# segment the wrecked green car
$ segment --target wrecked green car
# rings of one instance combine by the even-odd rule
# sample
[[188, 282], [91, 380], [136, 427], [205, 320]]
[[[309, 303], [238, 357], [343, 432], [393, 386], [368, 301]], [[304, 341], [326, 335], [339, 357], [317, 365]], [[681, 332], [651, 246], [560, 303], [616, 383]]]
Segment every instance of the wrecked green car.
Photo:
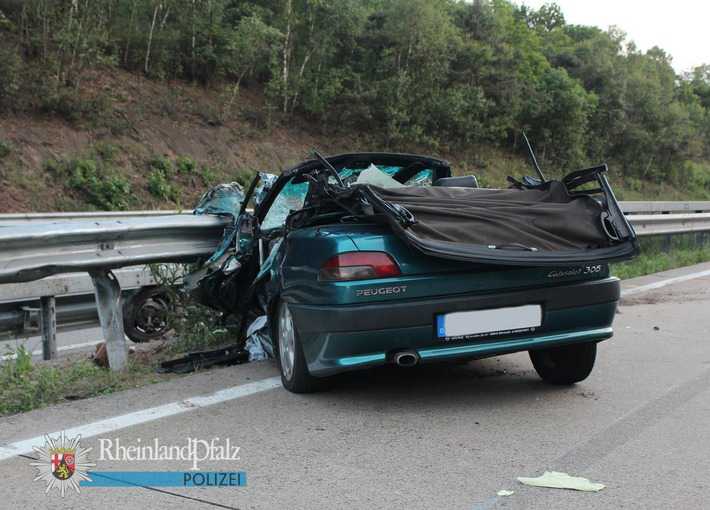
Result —
[[207, 193], [197, 208], [197, 213], [229, 215], [233, 220], [217, 252], [190, 281], [201, 302], [242, 319], [242, 334], [277, 360], [284, 386], [292, 392], [309, 392], [326, 387], [333, 374], [385, 364], [408, 366], [445, 360], [474, 359], [528, 350], [535, 368], [545, 382], [570, 385], [587, 377], [593, 368], [597, 343], [612, 336], [612, 324], [619, 296], [619, 280], [609, 276], [608, 262], [630, 258], [638, 252], [637, 237], [621, 211], [606, 178], [606, 165], [574, 172], [559, 181], [530, 178], [511, 179], [511, 189], [480, 189], [474, 176], [453, 177], [447, 161], [418, 155], [375, 153], [358, 153], [308, 160], [276, 176], [260, 173], [244, 193], [238, 185], [223, 185]]

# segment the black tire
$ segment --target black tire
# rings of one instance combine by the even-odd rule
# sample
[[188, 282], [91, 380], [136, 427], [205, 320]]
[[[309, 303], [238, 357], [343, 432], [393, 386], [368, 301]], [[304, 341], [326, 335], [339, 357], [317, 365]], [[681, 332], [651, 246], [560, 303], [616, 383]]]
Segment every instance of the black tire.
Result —
[[540, 377], [547, 383], [558, 385], [570, 385], [583, 380], [589, 376], [594, 366], [597, 348], [596, 343], [584, 343], [539, 350], [528, 351], [534, 367]]
[[162, 337], [169, 329], [168, 317], [172, 307], [172, 303], [166, 290], [159, 286], [152, 286], [143, 288], [129, 299], [125, 304], [123, 309], [124, 327], [125, 334], [133, 341], [138, 343], [151, 341]]
[[[283, 386], [292, 393], [311, 393], [321, 391], [328, 388], [328, 379], [313, 377], [309, 372], [297, 330], [288, 310], [288, 306], [284, 301], [279, 301], [274, 314], [273, 344], [277, 362], [280, 372]], [[281, 355], [280, 338], [281, 330], [284, 326], [284, 320], [291, 320], [291, 326], [293, 333], [293, 359], [292, 370], [290, 372], [284, 367], [288, 362], [282, 363]], [[284, 313], [287, 313], [289, 318], [284, 319]]]

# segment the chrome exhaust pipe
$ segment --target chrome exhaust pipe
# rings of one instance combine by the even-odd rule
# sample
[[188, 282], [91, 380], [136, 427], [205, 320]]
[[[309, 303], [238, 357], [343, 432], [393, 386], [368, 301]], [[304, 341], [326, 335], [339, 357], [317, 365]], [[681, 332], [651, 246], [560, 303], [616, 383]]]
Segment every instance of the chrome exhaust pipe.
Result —
[[394, 362], [399, 366], [404, 367], [410, 367], [416, 365], [419, 361], [419, 354], [415, 351], [402, 351], [395, 354], [394, 358]]

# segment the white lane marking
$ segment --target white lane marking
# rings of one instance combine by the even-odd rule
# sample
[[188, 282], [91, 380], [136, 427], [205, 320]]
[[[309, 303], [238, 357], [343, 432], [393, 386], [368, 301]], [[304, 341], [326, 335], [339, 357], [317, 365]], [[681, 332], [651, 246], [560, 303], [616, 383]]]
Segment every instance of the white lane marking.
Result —
[[[67, 345], [58, 347], [57, 351], [61, 352], [71, 350], [78, 349], [86, 347], [95, 346], [103, 342], [103, 340], [98, 341], [93, 341], [81, 343]], [[3, 361], [12, 359], [16, 359], [17, 354], [8, 354], [1, 357]], [[40, 356], [44, 353], [41, 349], [39, 350], [33, 350], [31, 353], [32, 356]]]
[[710, 276], [710, 270], [706, 270], [697, 272], [663, 280], [649, 284], [622, 290], [621, 295], [623, 297], [662, 288], [666, 286], [699, 278]]
[[[192, 397], [185, 400], [178, 401], [101, 420], [91, 423], [70, 428], [64, 431], [68, 437], [74, 437], [80, 434], [82, 438], [92, 437], [167, 417], [178, 415], [187, 412], [277, 388], [281, 386], [281, 379], [277, 376], [256, 381], [220, 390], [208, 395]], [[11, 443], [0, 447], [0, 461], [33, 451], [33, 446], [40, 446], [44, 444], [44, 436], [42, 435]], [[48, 432], [48, 435], [57, 436], [61, 431]]]

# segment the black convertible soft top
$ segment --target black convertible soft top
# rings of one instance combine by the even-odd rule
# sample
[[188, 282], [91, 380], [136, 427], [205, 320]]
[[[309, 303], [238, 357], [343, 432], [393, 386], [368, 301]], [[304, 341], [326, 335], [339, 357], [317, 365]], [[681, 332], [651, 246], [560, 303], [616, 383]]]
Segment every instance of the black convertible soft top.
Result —
[[[352, 216], [389, 224], [393, 231], [413, 247], [428, 255], [460, 260], [511, 265], [552, 265], [608, 262], [630, 258], [639, 252], [634, 230], [623, 215], [604, 175], [606, 165], [572, 173], [561, 180], [527, 185], [520, 183], [514, 189], [493, 189], [445, 187], [411, 187], [383, 188], [365, 184], [345, 188], [329, 187], [323, 198], [332, 204], [345, 208]], [[595, 183], [599, 186], [589, 190], [589, 183]]]

